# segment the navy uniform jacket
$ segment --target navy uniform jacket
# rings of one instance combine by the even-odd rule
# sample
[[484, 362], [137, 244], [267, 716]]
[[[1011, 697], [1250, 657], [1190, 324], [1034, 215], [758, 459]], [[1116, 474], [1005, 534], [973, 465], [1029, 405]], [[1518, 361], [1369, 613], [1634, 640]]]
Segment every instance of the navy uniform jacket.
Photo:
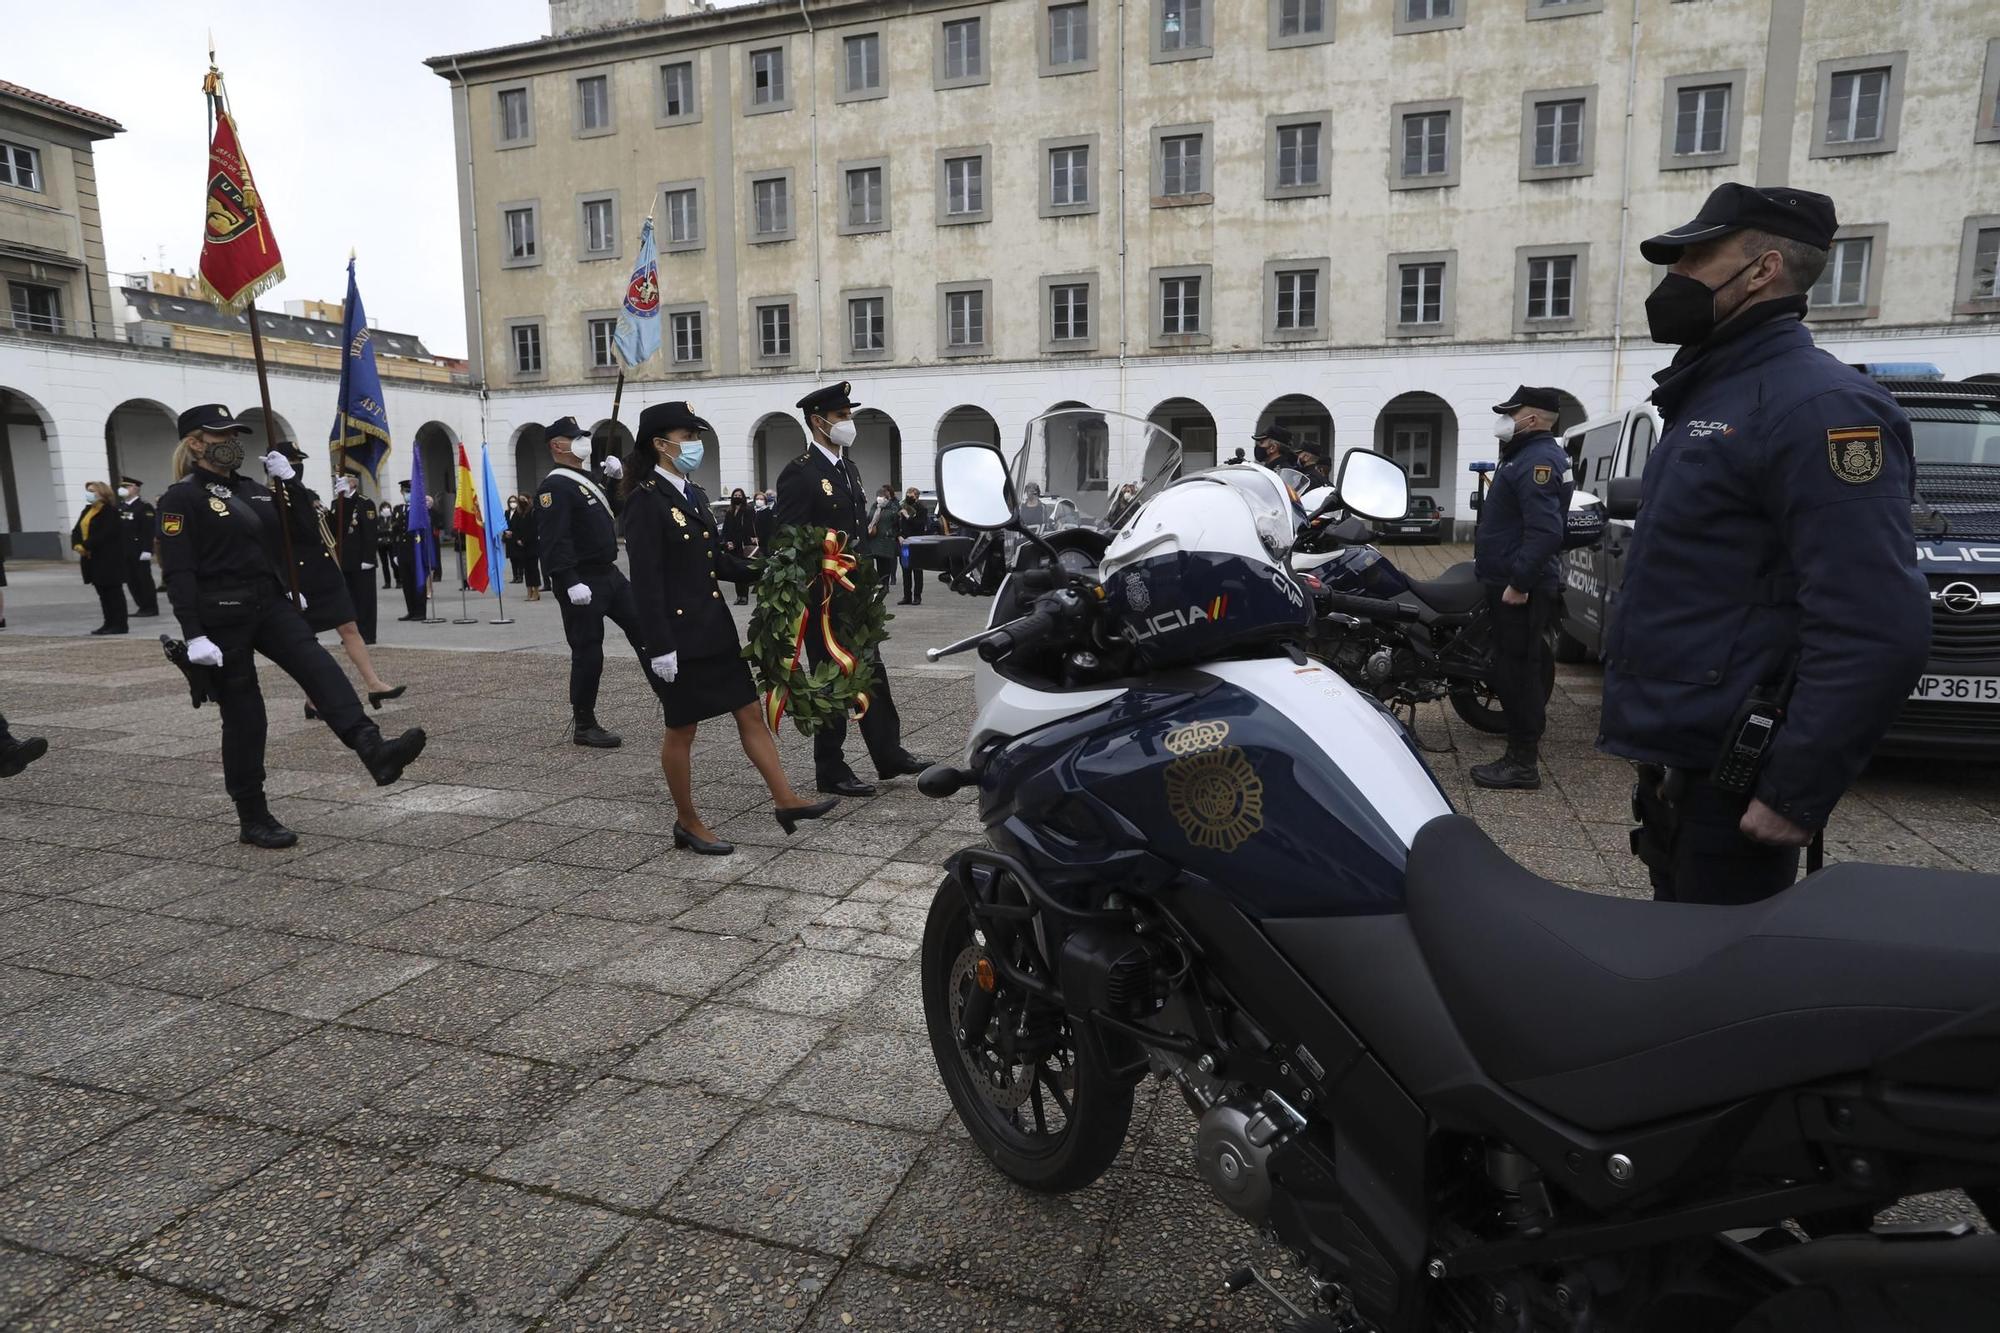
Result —
[[1644, 471], [1643, 505], [1609, 629], [1600, 748], [1634, 760], [1707, 771], [1716, 760], [1735, 712], [1755, 687], [1777, 684], [1796, 653], [1796, 686], [1754, 795], [1802, 828], [1819, 829], [1898, 712], [1928, 657], [1930, 614], [1926, 584], [1914, 561], [1912, 428], [1883, 388], [1816, 347], [1802, 320], [1789, 313], [1765, 321], [1664, 375], [1655, 396], [1665, 427]]
[[1569, 458], [1553, 433], [1535, 430], [1508, 442], [1483, 498], [1475, 534], [1475, 572], [1479, 582], [1528, 592], [1557, 583], [1568, 506], [1574, 487]]
[[284, 584], [280, 522], [270, 490], [236, 472], [222, 478], [197, 468], [165, 490], [157, 508], [161, 570], [171, 605], [186, 639], [248, 620], [265, 598], [275, 596]]
[[600, 576], [607, 567], [616, 576], [617, 532], [608, 497], [584, 474], [565, 466], [556, 466], [545, 476], [537, 492], [537, 538], [544, 579], [552, 588], [565, 589], [579, 582], [590, 583], [579, 571]]
[[362, 495], [336, 496], [333, 511], [333, 529], [336, 541], [338, 563], [344, 573], [362, 573], [364, 565], [372, 567], [378, 558], [378, 517], [375, 503]]
[[141, 497], [119, 504], [119, 516], [129, 559], [136, 562], [141, 555], [152, 551], [155, 532], [155, 509]]
[[775, 520], [778, 528], [804, 525], [834, 530], [846, 536], [851, 553], [860, 555], [859, 540], [866, 530], [866, 494], [857, 466], [845, 455], [836, 466], [816, 444], [809, 444], [804, 454], [786, 465], [778, 478]]
[[687, 494], [656, 469], [627, 498], [622, 518], [641, 633], [650, 657], [679, 652], [683, 671], [692, 659], [735, 656], [741, 650], [735, 624], [717, 580], [748, 577], [748, 562], [724, 550], [704, 493], [690, 481]]

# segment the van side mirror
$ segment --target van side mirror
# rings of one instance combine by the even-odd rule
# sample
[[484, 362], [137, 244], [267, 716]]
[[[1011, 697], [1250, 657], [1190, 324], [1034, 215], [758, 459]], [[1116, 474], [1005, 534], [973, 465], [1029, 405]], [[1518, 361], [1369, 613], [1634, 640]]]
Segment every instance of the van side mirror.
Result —
[[1640, 513], [1642, 490], [1642, 479], [1627, 477], [1608, 479], [1602, 486], [1605, 512], [1609, 518], [1628, 520], [1635, 519]]

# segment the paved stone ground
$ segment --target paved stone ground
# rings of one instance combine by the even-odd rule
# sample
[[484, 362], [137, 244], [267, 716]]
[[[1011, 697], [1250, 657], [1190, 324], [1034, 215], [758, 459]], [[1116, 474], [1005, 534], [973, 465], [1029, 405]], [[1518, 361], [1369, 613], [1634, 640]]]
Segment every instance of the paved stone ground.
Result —
[[[1191, 1179], [1187, 1112], [1146, 1088], [1119, 1168], [1080, 1195], [1044, 1200], [1008, 1188], [956, 1130], [923, 1037], [913, 958], [939, 861], [977, 832], [968, 804], [927, 802], [904, 782], [787, 841], [724, 724], [696, 748], [705, 813], [741, 850], [718, 861], [672, 851], [650, 699], [629, 660], [612, 655], [603, 713], [629, 744], [610, 754], [576, 749], [562, 735], [564, 661], [532, 641], [508, 651], [383, 649], [383, 671], [412, 689], [381, 721], [427, 726], [432, 744], [404, 784], [379, 791], [268, 667], [273, 805], [304, 837], [282, 854], [239, 847], [221, 785], [213, 710], [192, 711], [147, 634], [112, 641], [0, 634], [0, 709], [55, 748], [0, 799], [0, 1326], [33, 1330], [997, 1329], [1124, 1333], [1153, 1328], [1267, 1329], [1274, 1313], [1263, 1297], [1218, 1297], [1219, 1279], [1246, 1255], [1276, 1261]], [[1637, 893], [1641, 879], [1624, 850], [1625, 772], [1593, 754], [1596, 673], [1565, 669], [1554, 713], [1547, 788], [1529, 796], [1471, 792], [1463, 771], [1499, 748], [1432, 711], [1420, 728], [1450, 795], [1536, 870], [1599, 891]], [[1906, 766], [1872, 773], [1839, 813], [1835, 855], [1989, 869], [2000, 859], [2000, 782], [1991, 771]], [[962, 740], [971, 702], [964, 669], [914, 668], [916, 650], [966, 632], [982, 608], [939, 594], [901, 617], [891, 657], [911, 745], [941, 755]], [[14, 599], [16, 629], [48, 628], [39, 599]], [[810, 775], [805, 745], [793, 734], [784, 748], [793, 774]], [[1449, 551], [1397, 552], [1415, 568], [1436, 569]], [[51, 614], [82, 615], [73, 594], [46, 598]]]

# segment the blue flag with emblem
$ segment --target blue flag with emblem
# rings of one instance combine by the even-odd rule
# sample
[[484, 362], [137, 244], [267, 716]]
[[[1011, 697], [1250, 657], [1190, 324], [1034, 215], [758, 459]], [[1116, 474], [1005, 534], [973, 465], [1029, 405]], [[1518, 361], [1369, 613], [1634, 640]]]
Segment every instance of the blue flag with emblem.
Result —
[[408, 503], [407, 531], [412, 542], [412, 558], [418, 587], [428, 591], [432, 569], [431, 558], [435, 536], [432, 526], [421, 449], [413, 449], [412, 455], [411, 492]]
[[622, 301], [613, 341], [618, 354], [627, 365], [636, 367], [657, 351], [661, 343], [659, 286], [653, 220], [649, 215], [643, 226], [637, 260]]
[[501, 587], [505, 581], [504, 537], [510, 527], [492, 467], [487, 443], [482, 442], [480, 465], [480, 501], [485, 512], [484, 518], [488, 568], [492, 586]]
[[350, 257], [343, 321], [339, 391], [335, 421], [328, 441], [336, 460], [344, 459], [367, 473], [379, 485], [378, 469], [391, 448], [390, 433], [372, 338], [358, 290], [354, 258]]

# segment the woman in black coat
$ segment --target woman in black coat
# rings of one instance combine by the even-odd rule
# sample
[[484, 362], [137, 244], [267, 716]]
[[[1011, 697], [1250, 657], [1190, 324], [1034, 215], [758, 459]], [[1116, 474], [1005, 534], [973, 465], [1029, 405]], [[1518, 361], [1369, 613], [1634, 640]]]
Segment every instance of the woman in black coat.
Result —
[[807, 804], [789, 784], [774, 737], [761, 718], [756, 692], [719, 580], [747, 576], [747, 561], [725, 550], [705, 494], [691, 479], [704, 447], [698, 431], [711, 428], [681, 401], [649, 405], [639, 417], [636, 454], [624, 471], [621, 521], [651, 684], [662, 706], [666, 730], [661, 744], [661, 764], [676, 811], [674, 845], [708, 855], [729, 855], [735, 847], [716, 838], [697, 812], [692, 793], [691, 750], [698, 722], [728, 714], [735, 718], [743, 748], [771, 792], [777, 821], [789, 834], [800, 820], [820, 818], [836, 805], [834, 799]]
[[83, 580], [94, 588], [100, 603], [103, 622], [91, 635], [121, 635], [130, 632], [125, 599], [126, 547], [117, 508], [107, 483], [95, 481], [85, 484], [91, 501], [71, 531], [72, 550], [80, 555]]
[[725, 552], [738, 558], [742, 566], [734, 580], [736, 592], [735, 605], [748, 605], [750, 588], [754, 577], [750, 562], [757, 545], [753, 511], [741, 486], [733, 490], [729, 509], [722, 520], [721, 529]]

